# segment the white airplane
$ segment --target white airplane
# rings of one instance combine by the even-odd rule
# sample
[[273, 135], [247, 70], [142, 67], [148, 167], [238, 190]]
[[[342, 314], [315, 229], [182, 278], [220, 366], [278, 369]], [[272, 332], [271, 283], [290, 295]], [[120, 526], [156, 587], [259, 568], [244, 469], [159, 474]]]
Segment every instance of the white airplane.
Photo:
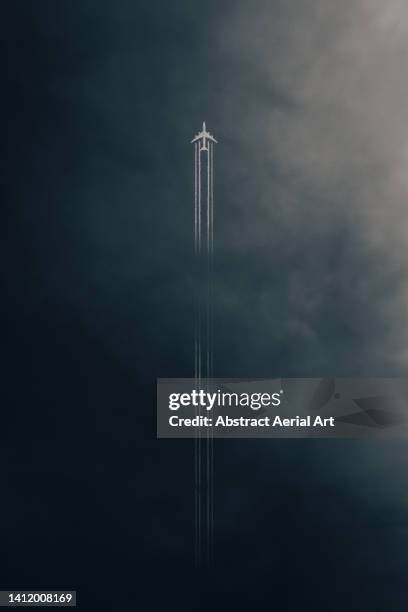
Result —
[[206, 131], [206, 125], [204, 121], [203, 123], [203, 128], [201, 132], [199, 132], [191, 142], [192, 143], [202, 139], [203, 140], [202, 145], [200, 148], [200, 152], [201, 151], [203, 150], [208, 151], [208, 147], [206, 147], [206, 141], [209, 140], [215, 143], [217, 143], [217, 141], [210, 133]]

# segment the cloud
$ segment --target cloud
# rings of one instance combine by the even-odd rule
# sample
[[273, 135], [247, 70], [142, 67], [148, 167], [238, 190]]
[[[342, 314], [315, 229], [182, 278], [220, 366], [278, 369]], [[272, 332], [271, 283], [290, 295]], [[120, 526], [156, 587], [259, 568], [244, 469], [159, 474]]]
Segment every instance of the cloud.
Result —
[[[232, 229], [246, 225], [245, 231], [224, 231], [222, 248], [250, 252], [260, 250], [292, 278], [280, 299], [287, 302], [292, 328], [306, 329], [308, 338], [313, 334], [323, 343], [342, 344], [341, 329], [348, 329], [349, 362], [358, 370], [380, 367], [401, 371], [407, 364], [406, 337], [408, 277], [406, 252], [408, 243], [408, 39], [408, 6], [399, 0], [386, 3], [369, 0], [341, 3], [328, 3], [321, 0], [302, 2], [258, 2], [255, 10], [243, 1], [221, 20], [214, 40], [223, 65], [229, 67], [219, 102], [225, 114], [229, 106], [225, 129], [240, 152], [231, 154], [243, 170], [226, 177], [232, 187], [228, 197], [235, 211]], [[290, 302], [294, 294], [306, 308], [297, 307]], [[322, 320], [326, 310], [332, 324], [329, 330]], [[238, 135], [233, 129], [234, 122], [240, 127]], [[270, 296], [270, 312], [276, 315]], [[319, 362], [319, 349], [315, 349], [315, 360]], [[324, 329], [331, 339], [321, 337]]]

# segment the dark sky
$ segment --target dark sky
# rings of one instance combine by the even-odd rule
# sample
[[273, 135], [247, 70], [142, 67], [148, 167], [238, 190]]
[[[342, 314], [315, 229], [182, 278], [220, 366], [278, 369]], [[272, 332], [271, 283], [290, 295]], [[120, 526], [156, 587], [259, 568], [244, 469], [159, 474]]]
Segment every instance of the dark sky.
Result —
[[393, 376], [406, 374], [405, 327], [406, 265], [403, 250], [405, 235], [405, 105], [406, 36], [401, 24], [407, 9], [392, 0], [387, 10], [375, 2], [261, 2], [67, 1], [3, 1], [0, 11], [2, 74], [2, 246], [4, 383], [1, 440], [1, 588], [77, 588], [83, 610], [135, 610], [147, 595], [149, 609], [198, 609], [198, 590], [207, 609], [249, 609], [258, 603], [281, 610], [406, 610], [406, 451], [404, 445], [355, 441], [220, 441], [216, 449], [216, 556], [214, 570], [199, 587], [193, 569], [193, 444], [155, 439], [155, 378], [192, 374], [193, 206], [193, 162], [190, 141], [204, 120], [220, 142], [216, 151], [215, 287], [216, 369], [217, 376]]

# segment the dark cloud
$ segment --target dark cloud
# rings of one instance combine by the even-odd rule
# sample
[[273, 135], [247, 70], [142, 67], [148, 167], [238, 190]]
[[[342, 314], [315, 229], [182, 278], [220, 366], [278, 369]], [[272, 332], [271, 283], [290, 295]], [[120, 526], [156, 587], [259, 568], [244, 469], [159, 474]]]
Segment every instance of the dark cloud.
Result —
[[[89, 609], [134, 608], [153, 577], [157, 584], [149, 594], [153, 610], [165, 596], [168, 609], [194, 608], [196, 579], [190, 568], [193, 545], [192, 445], [155, 440], [155, 376], [188, 376], [192, 370], [192, 220], [193, 162], [189, 141], [204, 118], [220, 142], [216, 151], [216, 369], [219, 376], [282, 376], [395, 375], [405, 372], [404, 155], [404, 38], [396, 1], [388, 9], [364, 2], [327, 8], [317, 0], [305, 3], [259, 2], [256, 10], [241, 2], [85, 2], [5, 2], [1, 9], [1, 43], [4, 68], [2, 186], [4, 190], [3, 243], [5, 399], [2, 430], [4, 586], [77, 586]], [[288, 609], [298, 609], [311, 585], [320, 586], [316, 607], [336, 593], [331, 610], [344, 609], [344, 594], [352, 590], [357, 603], [378, 610], [402, 610], [405, 512], [400, 476], [407, 466], [404, 448], [341, 442], [245, 443], [216, 445], [217, 572], [205, 589], [217, 591], [209, 605], [252, 603], [268, 593]]]

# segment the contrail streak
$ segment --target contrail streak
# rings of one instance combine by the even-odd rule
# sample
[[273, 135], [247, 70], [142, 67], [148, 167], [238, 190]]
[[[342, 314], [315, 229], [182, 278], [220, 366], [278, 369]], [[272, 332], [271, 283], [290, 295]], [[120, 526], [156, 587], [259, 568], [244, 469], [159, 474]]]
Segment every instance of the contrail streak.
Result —
[[[213, 146], [216, 141], [203, 124], [203, 129], [192, 141], [195, 145], [194, 248], [196, 263], [198, 286], [195, 304], [194, 345], [194, 380], [197, 388], [208, 387], [209, 381], [213, 376], [213, 317], [212, 300], [213, 288], [212, 283], [214, 240], [214, 181]], [[214, 527], [214, 443], [212, 431], [206, 429], [206, 436], [202, 439], [201, 430], [198, 426], [196, 430], [194, 455], [195, 469], [195, 555], [197, 565], [209, 564], [213, 555]], [[196, 415], [200, 416], [200, 407], [196, 407]]]

